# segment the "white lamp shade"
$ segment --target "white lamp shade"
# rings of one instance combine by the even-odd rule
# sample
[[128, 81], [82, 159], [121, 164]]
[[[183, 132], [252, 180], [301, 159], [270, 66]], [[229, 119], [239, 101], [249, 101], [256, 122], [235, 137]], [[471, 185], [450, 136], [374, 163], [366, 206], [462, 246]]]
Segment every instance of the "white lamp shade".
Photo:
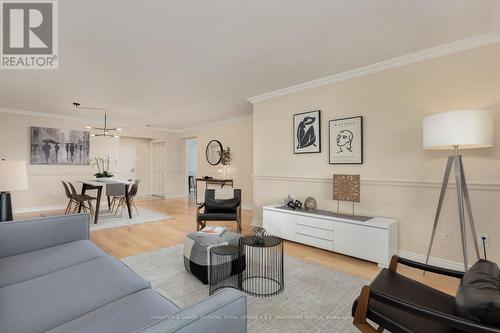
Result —
[[28, 185], [26, 165], [26, 161], [0, 160], [0, 191], [4, 192], [18, 190], [24, 190], [28, 189]]
[[426, 149], [453, 149], [456, 145], [460, 149], [466, 149], [490, 147], [493, 146], [494, 128], [494, 116], [492, 111], [486, 110], [460, 110], [436, 114], [425, 117], [423, 121], [423, 147]]

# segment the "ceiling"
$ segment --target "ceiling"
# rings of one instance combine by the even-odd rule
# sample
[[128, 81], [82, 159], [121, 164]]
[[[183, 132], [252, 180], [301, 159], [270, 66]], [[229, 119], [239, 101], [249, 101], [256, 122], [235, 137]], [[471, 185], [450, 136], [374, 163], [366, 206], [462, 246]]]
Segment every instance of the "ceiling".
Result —
[[0, 71], [0, 107], [93, 118], [100, 117], [99, 113], [73, 109], [71, 103], [78, 100], [82, 105], [108, 108], [111, 123], [122, 125], [147, 125], [178, 130], [245, 115], [251, 114], [251, 105], [246, 98], [289, 86], [346, 71], [442, 44], [491, 31], [495, 24], [493, 13], [498, 12], [497, 0], [299, 0], [143, 0], [74, 0], [59, 2], [59, 70]]

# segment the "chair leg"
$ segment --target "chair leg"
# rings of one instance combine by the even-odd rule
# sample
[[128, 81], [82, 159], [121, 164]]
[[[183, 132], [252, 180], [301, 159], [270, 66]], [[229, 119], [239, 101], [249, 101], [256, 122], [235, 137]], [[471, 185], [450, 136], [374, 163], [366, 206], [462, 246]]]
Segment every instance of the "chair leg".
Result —
[[138, 214], [139, 216], [139, 213], [134, 201], [132, 197], [130, 200], [130, 204], [135, 208], [137, 216]]
[[206, 227], [206, 222], [202, 221], [197, 221], [197, 229], [195, 230], [199, 231], [204, 228]]
[[64, 214], [68, 214], [71, 208], [71, 204], [72, 202], [73, 201], [69, 200], [65, 210]]
[[[370, 294], [370, 286], [364, 286], [361, 291], [361, 293], [359, 297], [357, 306], [354, 317], [353, 324], [357, 329], [363, 333], [375, 333], [382, 332], [383, 328], [379, 327], [377, 330], [367, 322], [366, 318], [368, 309], [368, 305]], [[379, 330], [382, 329], [382, 331]]]

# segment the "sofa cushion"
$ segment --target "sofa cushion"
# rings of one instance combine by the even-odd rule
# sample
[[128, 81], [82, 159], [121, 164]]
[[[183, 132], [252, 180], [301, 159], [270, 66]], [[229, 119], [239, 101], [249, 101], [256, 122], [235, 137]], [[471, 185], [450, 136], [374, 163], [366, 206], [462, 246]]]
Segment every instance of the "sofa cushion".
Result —
[[0, 258], [0, 288], [34, 278], [66, 268], [70, 267], [95, 258], [106, 256], [104, 252], [88, 240], [80, 240], [40, 250], [20, 254], [2, 258]]
[[471, 320], [495, 326], [500, 326], [500, 271], [498, 265], [492, 261], [480, 260], [467, 271], [462, 279], [456, 295], [456, 304], [455, 309], [458, 314]]
[[61, 325], [116, 300], [144, 289], [150, 288], [150, 284], [128, 268], [125, 264], [114, 258], [107, 256], [98, 258], [64, 269], [16, 284], [0, 288], [0, 333], [18, 332], [28, 333], [33, 332], [43, 332]]
[[115, 301], [86, 314], [81, 317], [55, 328], [46, 333], [64, 333], [68, 332], [75, 333], [131, 333], [160, 321], [167, 316], [176, 313], [181, 310], [176, 305], [156, 292], [151, 289], [146, 289]]

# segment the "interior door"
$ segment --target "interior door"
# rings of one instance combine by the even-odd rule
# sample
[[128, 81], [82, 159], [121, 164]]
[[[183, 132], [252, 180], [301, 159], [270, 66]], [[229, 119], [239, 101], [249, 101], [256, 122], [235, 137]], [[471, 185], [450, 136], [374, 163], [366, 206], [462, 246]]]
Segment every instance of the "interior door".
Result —
[[120, 178], [124, 180], [132, 179], [136, 179], [136, 166], [137, 154], [135, 145], [124, 143], [120, 145]]
[[156, 141], [152, 143], [152, 195], [160, 197], [165, 197], [166, 193], [166, 145], [165, 141]]

